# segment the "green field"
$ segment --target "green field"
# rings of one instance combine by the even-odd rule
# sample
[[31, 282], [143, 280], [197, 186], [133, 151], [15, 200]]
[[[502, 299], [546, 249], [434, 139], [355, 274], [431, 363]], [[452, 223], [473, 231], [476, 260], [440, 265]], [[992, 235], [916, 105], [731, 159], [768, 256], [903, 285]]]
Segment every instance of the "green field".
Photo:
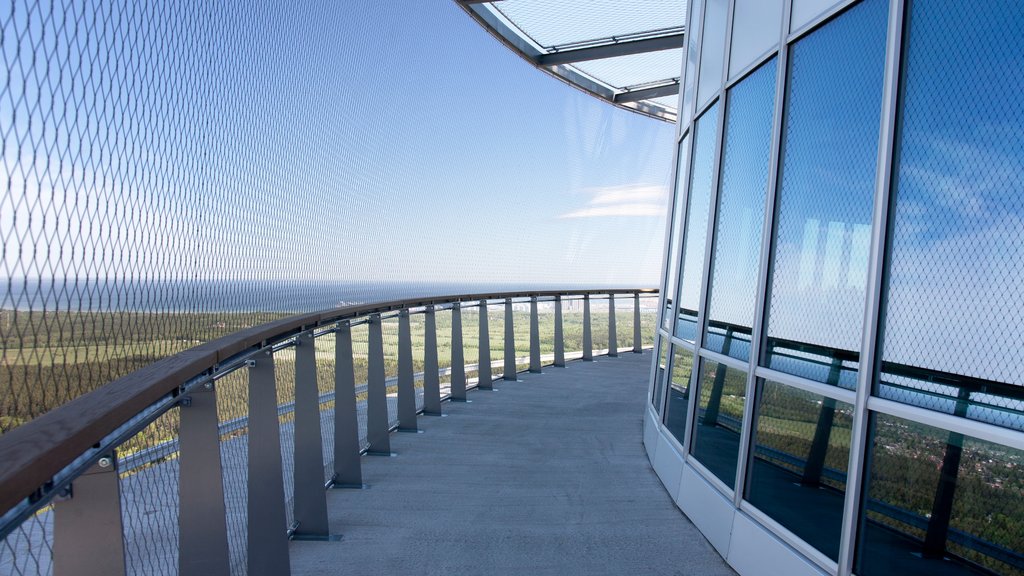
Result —
[[[2, 338], [4, 345], [0, 375], [0, 434], [72, 399], [167, 356], [239, 330], [284, 317], [280, 314], [159, 314], [83, 312], [27, 312], [4, 310]], [[491, 305], [488, 316], [493, 377], [501, 377], [504, 356], [504, 307]], [[466, 364], [478, 363], [479, 312], [475, 306], [462, 309], [463, 353]], [[318, 383], [323, 392], [333, 389], [334, 337], [327, 335], [317, 339]], [[388, 377], [397, 374], [398, 318], [387, 318], [383, 323], [385, 366]], [[436, 316], [439, 364], [442, 368], [451, 365], [451, 311], [439, 311]], [[285, 349], [275, 356], [279, 393], [285, 400], [294, 388], [294, 355]], [[352, 329], [356, 382], [365, 382], [368, 330], [364, 324]], [[582, 311], [564, 312], [565, 350], [569, 353], [582, 348]], [[538, 314], [541, 354], [554, 353], [554, 316], [552, 307], [542, 305]], [[514, 312], [515, 355], [522, 359], [529, 355], [529, 312]], [[424, 315], [416, 314], [411, 317], [414, 371], [422, 372], [424, 351]], [[608, 348], [608, 312], [596, 303], [592, 320], [594, 349]], [[632, 348], [633, 328], [632, 308], [617, 310], [617, 341], [620, 348]], [[641, 316], [645, 346], [653, 339], [655, 316], [650, 309]], [[222, 394], [225, 406], [238, 403]], [[519, 362], [516, 369], [526, 369], [527, 363]], [[476, 377], [471, 370], [466, 376]]]

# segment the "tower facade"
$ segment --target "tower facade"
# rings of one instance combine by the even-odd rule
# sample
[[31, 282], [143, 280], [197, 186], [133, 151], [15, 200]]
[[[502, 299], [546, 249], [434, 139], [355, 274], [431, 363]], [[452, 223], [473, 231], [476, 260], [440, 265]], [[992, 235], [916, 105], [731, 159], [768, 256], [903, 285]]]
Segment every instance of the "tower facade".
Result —
[[1012, 1], [970, 4], [932, 0], [695, 0], [688, 5], [687, 45], [682, 74], [674, 194], [667, 236], [661, 307], [644, 441], [655, 470], [678, 505], [740, 574], [1020, 574], [1024, 565], [1024, 186], [1024, 9]]

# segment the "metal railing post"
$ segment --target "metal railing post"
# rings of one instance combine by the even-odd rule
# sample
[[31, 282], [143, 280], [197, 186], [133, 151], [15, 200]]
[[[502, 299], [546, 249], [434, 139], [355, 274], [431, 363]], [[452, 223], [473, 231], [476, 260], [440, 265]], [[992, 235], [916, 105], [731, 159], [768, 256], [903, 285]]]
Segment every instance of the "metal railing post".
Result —
[[532, 373], [542, 373], [539, 334], [538, 300], [535, 295], [530, 301], [530, 360], [529, 371]]
[[293, 473], [294, 498], [293, 503], [294, 520], [298, 524], [293, 535], [294, 539], [317, 540], [330, 539], [324, 479], [323, 445], [316, 361], [315, 339], [311, 331], [296, 338], [295, 346], [294, 468]]
[[269, 350], [255, 360], [250, 362], [248, 371], [249, 411], [249, 436], [247, 446], [247, 562], [249, 575], [264, 576], [290, 574], [290, 563], [288, 546], [280, 435], [280, 425], [278, 417], [274, 357]]
[[410, 314], [407, 308], [399, 312], [398, 357], [398, 381], [397, 385], [399, 428], [399, 432], [417, 432], [417, 414], [413, 364]]
[[179, 575], [229, 574], [230, 568], [222, 469], [216, 398], [214, 383], [210, 382], [189, 392], [187, 399], [180, 404], [178, 508]]
[[[719, 363], [717, 367], [709, 400], [703, 419], [702, 424], [706, 426], [717, 426], [727, 369], [727, 365]], [[728, 328], [725, 335], [722, 350], [723, 355], [729, 354], [733, 337], [733, 328]]]
[[[923, 555], [928, 558], [942, 558], [946, 552], [946, 543], [948, 538], [964, 442], [964, 435], [956, 432], [949, 432], [934, 498], [922, 549]], [[966, 417], [970, 399], [970, 391], [966, 388], [960, 388], [954, 414], [959, 417]]]
[[478, 389], [487, 390], [493, 390], [493, 377], [492, 373], [489, 334], [488, 308], [486, 299], [479, 301], [479, 335], [478, 380]]
[[361, 461], [361, 449], [357, 415], [351, 329], [350, 322], [346, 320], [339, 324], [335, 333], [335, 416], [334, 427], [334, 471], [333, 488], [362, 488]]
[[505, 304], [504, 349], [504, 368], [503, 379], [509, 381], [513, 381], [517, 380], [516, 356], [514, 326], [512, 303], [512, 298], [505, 298]]
[[593, 350], [591, 326], [590, 295], [585, 293], [584, 297], [583, 342], [583, 355], [582, 359], [585, 361], [593, 361]]
[[565, 367], [564, 341], [562, 303], [562, 297], [559, 295], [555, 297], [555, 313], [554, 336], [554, 366], [559, 367]]
[[76, 478], [70, 487], [68, 496], [54, 504], [53, 568], [56, 575], [78, 574], [100, 576], [108, 574], [118, 576], [126, 574], [119, 480], [115, 453], [102, 458], [80, 477]]
[[382, 327], [382, 320], [380, 314], [373, 314], [368, 320], [368, 372], [367, 395], [367, 440], [369, 444], [367, 454], [376, 455], [391, 455], [390, 438], [389, 434], [390, 426], [387, 401], [386, 379], [384, 361]]
[[[809, 450], [801, 480], [801, 484], [815, 487], [819, 486], [829, 445], [829, 441], [834, 420], [836, 401], [826, 396], [822, 402], [811, 445]], [[827, 380], [828, 385], [838, 386], [841, 374], [842, 360], [836, 356], [832, 362]]]
[[424, 415], [440, 416], [442, 412], [440, 397], [439, 369], [436, 326], [436, 314], [433, 306], [427, 306], [425, 313], [424, 366]]
[[451, 374], [450, 397], [451, 401], [460, 402], [467, 402], [465, 368], [461, 314], [461, 306], [459, 302], [454, 302], [452, 309], [451, 367]]
[[617, 337], [615, 307], [615, 294], [608, 294], [609, 324], [609, 341], [608, 356], [613, 357], [618, 357]]
[[633, 319], [634, 323], [633, 330], [633, 353], [642, 353], [642, 334], [641, 325], [640, 302], [640, 293], [634, 293], [634, 308]]

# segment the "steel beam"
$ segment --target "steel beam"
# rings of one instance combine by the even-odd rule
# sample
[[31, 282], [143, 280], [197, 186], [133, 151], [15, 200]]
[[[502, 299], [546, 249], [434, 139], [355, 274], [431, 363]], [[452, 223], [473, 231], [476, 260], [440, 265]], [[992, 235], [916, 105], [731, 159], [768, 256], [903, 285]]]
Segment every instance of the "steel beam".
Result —
[[666, 83], [644, 88], [639, 88], [616, 93], [612, 98], [612, 103], [625, 103], [651, 99], [666, 96], [674, 96], [679, 94], [679, 80], [675, 79]]
[[585, 61], [609, 58], [680, 48], [685, 45], [685, 34], [680, 33], [656, 37], [632, 40], [616, 41], [600, 45], [561, 51], [540, 55], [537, 59], [537, 66], [549, 67]]

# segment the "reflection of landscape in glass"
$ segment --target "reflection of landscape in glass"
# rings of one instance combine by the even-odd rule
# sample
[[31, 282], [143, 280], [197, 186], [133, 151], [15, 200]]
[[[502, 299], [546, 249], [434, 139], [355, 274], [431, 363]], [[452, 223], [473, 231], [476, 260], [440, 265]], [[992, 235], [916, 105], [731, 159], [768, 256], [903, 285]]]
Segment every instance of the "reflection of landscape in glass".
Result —
[[[1006, 574], [1024, 574], [1024, 498], [1024, 452], [882, 414], [874, 414], [871, 430], [871, 452], [865, 492], [866, 522], [861, 524], [856, 571], [861, 574], [883, 574], [902, 573], [969, 574], [971, 569], [941, 560], [944, 549], [987, 568]], [[914, 544], [890, 537], [890, 529], [913, 538]]]
[[[865, 304], [874, 297], [867, 288], [880, 159], [893, 159], [881, 301], [877, 370], [866, 406], [896, 412], [889, 400], [914, 407], [903, 416], [923, 420], [921, 408], [951, 416], [992, 443], [874, 412], [864, 475], [866, 484], [855, 571], [862, 574], [1024, 574], [1024, 475], [1017, 437], [1024, 429], [1024, 349], [1021, 331], [1024, 321], [1024, 143], [1024, 73], [1024, 9], [1014, 0], [996, 0], [979, 5], [948, 0], [907, 0], [903, 22], [894, 143], [890, 150], [882, 107], [890, 10], [905, 3], [864, 0], [848, 3], [790, 43], [781, 134], [771, 134], [774, 76], [756, 70], [728, 89], [713, 245], [703, 348], [742, 360], [749, 357], [760, 239], [756, 229], [764, 199], [756, 183], [764, 181], [774, 136], [780, 138], [780, 167], [773, 235], [762, 366], [798, 377], [758, 383], [745, 496], [759, 510], [826, 557], [838, 559], [851, 441], [852, 405], [803, 388], [853, 401], [863, 347], [877, 345], [865, 339]], [[691, 453], [715, 476], [731, 487], [742, 415], [742, 372], [705, 360], [698, 377], [698, 422], [692, 430]], [[682, 276], [700, 285], [701, 270], [690, 264], [685, 250], [702, 248], [706, 229], [703, 209], [686, 215]], [[716, 151], [702, 152], [699, 117], [690, 171], [692, 202], [701, 202], [702, 167], [713, 163]], [[675, 336], [692, 340], [698, 327], [696, 306], [685, 306], [681, 290]], [[686, 386], [666, 391], [670, 408], [664, 422], [669, 429], [675, 399], [685, 398]], [[794, 3], [791, 11], [807, 23], [816, 9]], [[685, 421], [669, 430], [682, 440]], [[700, 65], [716, 63], [717, 52]], [[710, 97], [720, 82], [703, 91]]]
[[669, 338], [661, 337], [657, 360], [657, 370], [655, 375], [654, 388], [652, 399], [653, 404], [657, 413], [661, 415], [665, 373], [669, 361], [668, 356], [669, 342]]
[[699, 392], [698, 419], [693, 431], [692, 452], [699, 461], [729, 487], [734, 488], [746, 393], [746, 372], [704, 359], [702, 365], [698, 387]]
[[753, 463], [748, 473], [747, 499], [781, 524], [834, 560], [838, 557], [852, 422], [852, 405], [770, 381], [764, 381], [760, 389], [754, 438]]
[[676, 439], [682, 446], [685, 441], [685, 430], [689, 420], [688, 415], [689, 392], [693, 361], [693, 352], [682, 347], [674, 345], [673, 352], [671, 376], [671, 385], [667, 402], [667, 411], [665, 419], [665, 427]]

